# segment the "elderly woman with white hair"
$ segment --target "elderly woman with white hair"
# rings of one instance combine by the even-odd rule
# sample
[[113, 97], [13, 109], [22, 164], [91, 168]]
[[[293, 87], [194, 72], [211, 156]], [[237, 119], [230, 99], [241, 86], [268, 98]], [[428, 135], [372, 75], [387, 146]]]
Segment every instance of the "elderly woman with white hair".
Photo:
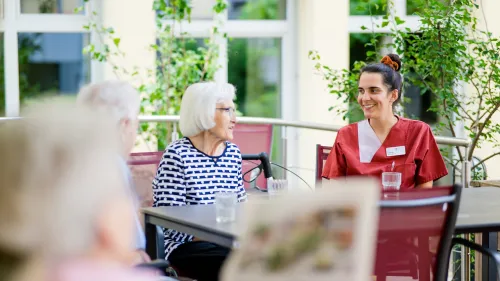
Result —
[[147, 262], [151, 260], [145, 252], [145, 235], [139, 217], [140, 199], [133, 186], [131, 175], [126, 162], [134, 146], [136, 140], [139, 122], [138, 121], [138, 116], [140, 108], [140, 97], [138, 91], [132, 86], [128, 82], [116, 80], [112, 80], [88, 85], [82, 88], [77, 98], [77, 105], [88, 107], [97, 112], [102, 112], [111, 116], [117, 126], [120, 138], [120, 142], [119, 159], [129, 192], [137, 211], [135, 217], [136, 231], [136, 242], [135, 247], [137, 255], [137, 262]]
[[40, 280], [63, 281], [92, 280], [125, 280], [134, 281], [157, 280], [156, 276], [131, 269], [134, 220], [134, 207], [126, 188], [120, 167], [116, 159], [119, 143], [115, 125], [104, 115], [63, 104], [56, 106], [37, 105], [37, 110], [21, 119], [0, 123], [0, 202], [0, 279], [17, 281]]
[[[246, 200], [246, 193], [243, 185], [242, 172], [242, 160], [240, 151], [236, 145], [230, 142], [233, 138], [233, 132], [236, 122], [234, 99], [235, 95], [235, 87], [226, 83], [203, 82], [191, 85], [186, 90], [182, 99], [180, 117], [180, 130], [184, 137], [172, 143], [166, 148], [153, 183], [153, 192], [154, 206], [175, 206], [209, 204], [213, 204], [215, 193], [220, 191], [237, 193], [238, 202]], [[180, 275], [203, 281], [208, 280], [213, 281], [218, 279], [219, 272], [222, 264], [229, 253], [229, 249], [215, 244], [203, 241], [198, 241], [192, 236], [169, 229], [164, 229], [166, 257]]]

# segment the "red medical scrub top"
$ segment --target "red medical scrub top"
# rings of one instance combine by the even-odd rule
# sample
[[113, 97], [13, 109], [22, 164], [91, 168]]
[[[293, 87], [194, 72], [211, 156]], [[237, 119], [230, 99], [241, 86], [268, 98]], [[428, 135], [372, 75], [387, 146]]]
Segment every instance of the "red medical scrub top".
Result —
[[[402, 172], [402, 178], [401, 189], [409, 189], [423, 183], [436, 180], [448, 174], [446, 167], [430, 127], [424, 122], [398, 117], [398, 122], [394, 125], [384, 141], [380, 142], [366, 120], [343, 127], [338, 133], [333, 147], [324, 166], [322, 177], [329, 179], [354, 175], [370, 175], [380, 178], [382, 173], [390, 171], [394, 161], [394, 172]], [[364, 152], [360, 154], [360, 147], [363, 147]]]

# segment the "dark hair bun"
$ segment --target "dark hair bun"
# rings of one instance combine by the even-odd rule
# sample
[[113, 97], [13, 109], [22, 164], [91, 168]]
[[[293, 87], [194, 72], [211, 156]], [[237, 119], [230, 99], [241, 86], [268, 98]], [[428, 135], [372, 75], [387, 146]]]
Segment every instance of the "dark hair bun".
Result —
[[396, 54], [388, 54], [382, 58], [381, 63], [382, 63], [390, 67], [396, 71], [399, 71], [401, 68], [401, 61], [400, 57]]

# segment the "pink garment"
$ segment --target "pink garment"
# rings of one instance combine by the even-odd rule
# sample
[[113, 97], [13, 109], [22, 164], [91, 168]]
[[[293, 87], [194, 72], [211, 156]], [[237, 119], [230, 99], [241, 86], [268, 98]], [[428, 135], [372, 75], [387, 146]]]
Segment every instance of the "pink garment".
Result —
[[52, 273], [52, 278], [49, 280], [56, 281], [134, 281], [157, 281], [159, 277], [154, 271], [142, 269], [129, 268], [114, 264], [104, 264], [92, 261], [79, 260], [79, 261], [66, 262], [59, 265]]

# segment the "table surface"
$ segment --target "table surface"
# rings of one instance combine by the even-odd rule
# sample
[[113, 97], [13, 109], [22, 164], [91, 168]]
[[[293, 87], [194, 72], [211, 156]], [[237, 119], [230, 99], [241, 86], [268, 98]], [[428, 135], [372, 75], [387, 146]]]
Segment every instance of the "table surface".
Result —
[[478, 188], [469, 188], [463, 189], [461, 199], [459, 212], [456, 225], [456, 233], [459, 234], [463, 233], [486, 232], [493, 232], [500, 231], [500, 188], [496, 187], [482, 187]]
[[[456, 225], [456, 234], [464, 233], [487, 232], [500, 231], [500, 188], [494, 187], [483, 187], [479, 188], [469, 188], [463, 190], [459, 212]], [[189, 228], [191, 227], [221, 235], [235, 237], [239, 235], [240, 231], [237, 223], [217, 223], [215, 220], [215, 205], [192, 205], [192, 206], [145, 208], [142, 211], [149, 216], [183, 225]], [[242, 208], [237, 207], [237, 217], [241, 217]]]

